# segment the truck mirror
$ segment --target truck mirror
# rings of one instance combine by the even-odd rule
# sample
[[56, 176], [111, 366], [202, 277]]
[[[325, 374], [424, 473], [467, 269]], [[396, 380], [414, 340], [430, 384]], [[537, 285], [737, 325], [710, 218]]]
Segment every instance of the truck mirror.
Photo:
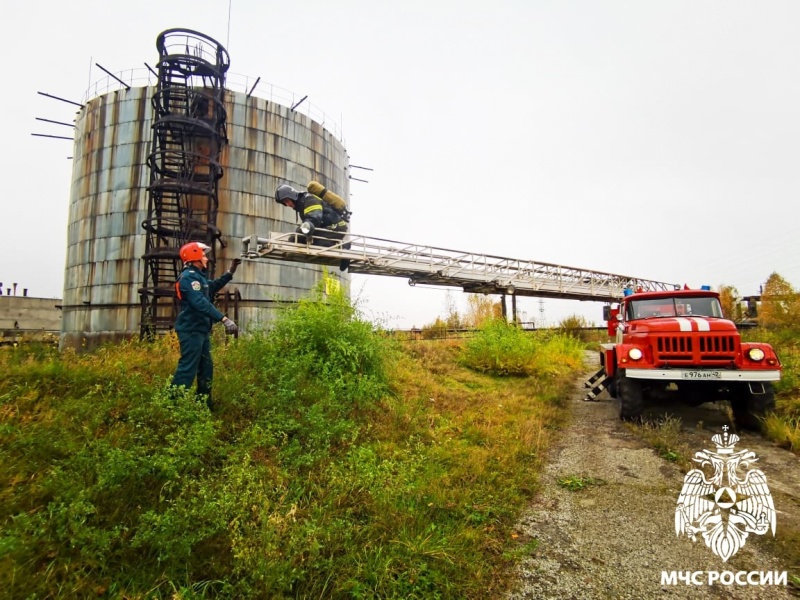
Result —
[[603, 308], [603, 320], [608, 322], [611, 318], [611, 309], [610, 305], [604, 305]]

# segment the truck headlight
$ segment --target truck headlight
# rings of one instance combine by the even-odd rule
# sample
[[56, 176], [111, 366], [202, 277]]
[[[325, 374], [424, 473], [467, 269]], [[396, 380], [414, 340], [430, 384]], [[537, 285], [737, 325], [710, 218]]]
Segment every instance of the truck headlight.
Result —
[[628, 352], [628, 354], [629, 358], [636, 361], [641, 359], [643, 355], [643, 352], [638, 348], [631, 348]]
[[765, 358], [765, 354], [763, 350], [759, 348], [753, 348], [748, 351], [748, 356], [751, 360], [756, 361], [761, 361]]

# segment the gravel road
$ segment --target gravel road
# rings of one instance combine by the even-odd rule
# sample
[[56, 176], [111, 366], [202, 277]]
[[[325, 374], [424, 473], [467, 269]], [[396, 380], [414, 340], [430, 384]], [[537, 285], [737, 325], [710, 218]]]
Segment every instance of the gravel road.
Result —
[[[684, 474], [676, 465], [661, 458], [628, 427], [619, 421], [616, 401], [603, 394], [598, 402], [585, 402], [581, 378], [568, 402], [572, 417], [551, 454], [541, 476], [539, 494], [517, 527], [521, 536], [538, 540], [534, 553], [523, 560], [516, 589], [508, 596], [509, 600], [562, 599], [737, 598], [774, 600], [797, 597], [789, 587], [750, 585], [661, 585], [661, 571], [734, 571], [788, 571], [789, 565], [774, 553], [775, 543], [768, 532], [765, 536], [749, 535], [743, 548], [726, 563], [705, 546], [701, 537], [698, 542], [676, 537], [674, 519], [676, 502], [683, 484]], [[737, 450], [750, 449], [760, 457], [757, 466], [766, 474], [777, 512], [777, 540], [783, 531], [800, 530], [800, 461], [797, 456], [774, 446], [756, 434], [741, 433]], [[692, 452], [714, 448], [710, 438], [730, 422], [726, 411], [718, 405], [669, 410], [683, 421], [682, 435]], [[574, 476], [590, 478], [596, 483], [574, 492], [557, 484], [559, 479]], [[586, 353], [587, 376], [598, 368], [595, 353]]]

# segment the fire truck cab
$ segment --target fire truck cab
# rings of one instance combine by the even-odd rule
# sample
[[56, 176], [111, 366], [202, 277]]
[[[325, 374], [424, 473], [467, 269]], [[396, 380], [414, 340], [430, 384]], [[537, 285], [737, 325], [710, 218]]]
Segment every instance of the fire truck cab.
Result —
[[605, 389], [620, 402], [620, 416], [624, 421], [640, 418], [647, 400], [675, 400], [697, 405], [707, 401], [730, 400], [736, 425], [745, 428], [759, 428], [760, 418], [775, 407], [773, 382], [780, 380], [781, 364], [771, 345], [764, 343], [743, 342], [735, 324], [723, 316], [718, 293], [707, 289], [697, 290], [683, 289], [670, 291], [636, 292], [625, 295], [620, 303], [606, 307], [609, 336], [615, 339], [613, 343], [603, 344], [600, 357], [602, 368], [586, 385], [593, 388], [586, 399], [591, 399], [597, 388]]

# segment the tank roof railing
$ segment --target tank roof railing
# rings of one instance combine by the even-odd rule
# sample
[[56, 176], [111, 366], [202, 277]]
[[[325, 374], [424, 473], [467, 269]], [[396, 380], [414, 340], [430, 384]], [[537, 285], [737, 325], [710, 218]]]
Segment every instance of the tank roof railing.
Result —
[[[254, 96], [290, 108], [296, 105], [304, 96], [278, 86], [265, 82], [259, 78], [235, 73], [227, 73], [225, 87], [228, 90]], [[82, 98], [81, 103], [85, 104], [91, 99], [117, 90], [124, 89], [124, 84], [134, 87], [157, 86], [158, 77], [146, 67], [125, 69], [114, 74], [119, 80], [107, 75], [96, 80], [86, 91]], [[321, 125], [345, 145], [341, 122], [333, 119], [309, 100], [305, 100], [294, 110]]]

